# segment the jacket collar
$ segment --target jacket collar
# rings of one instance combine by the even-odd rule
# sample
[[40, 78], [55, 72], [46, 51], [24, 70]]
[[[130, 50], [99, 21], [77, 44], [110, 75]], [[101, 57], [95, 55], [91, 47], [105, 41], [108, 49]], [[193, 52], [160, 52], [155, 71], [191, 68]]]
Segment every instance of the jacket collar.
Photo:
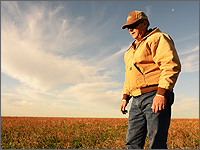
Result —
[[[146, 32], [145, 37], [138, 43], [142, 42], [142, 41], [147, 39], [148, 37], [157, 32], [161, 32], [159, 28], [158, 27], [154, 27], [156, 28], [150, 29]], [[136, 47], [135, 41], [137, 40], [134, 40], [131, 45], [132, 47]]]
[[142, 39], [144, 40], [148, 37], [157, 32], [161, 32], [159, 28], [157, 27], [153, 29], [149, 29], [145, 35], [146, 36]]

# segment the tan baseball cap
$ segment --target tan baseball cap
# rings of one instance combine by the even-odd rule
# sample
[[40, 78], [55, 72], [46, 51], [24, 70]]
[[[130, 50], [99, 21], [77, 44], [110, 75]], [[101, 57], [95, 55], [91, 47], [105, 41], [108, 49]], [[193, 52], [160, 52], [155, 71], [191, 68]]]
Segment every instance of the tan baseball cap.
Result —
[[123, 29], [127, 28], [128, 26], [133, 24], [139, 20], [142, 19], [147, 19], [148, 21], [148, 18], [144, 12], [140, 11], [134, 11], [132, 12], [128, 15], [126, 24], [123, 25], [122, 28]]

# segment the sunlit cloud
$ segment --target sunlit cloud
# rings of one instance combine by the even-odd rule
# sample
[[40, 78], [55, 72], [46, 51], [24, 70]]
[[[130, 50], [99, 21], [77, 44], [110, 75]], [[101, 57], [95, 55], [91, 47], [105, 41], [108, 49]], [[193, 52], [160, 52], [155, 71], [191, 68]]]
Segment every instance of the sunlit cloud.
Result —
[[179, 95], [174, 98], [178, 101], [175, 101], [174, 106], [174, 111], [181, 111], [194, 109], [198, 110], [199, 104], [199, 102], [197, 98], [193, 97], [188, 97], [185, 95]]
[[199, 51], [199, 46], [196, 46], [196, 47], [183, 51], [180, 52], [180, 55], [189, 54], [193, 52], [195, 52]]
[[173, 107], [173, 116], [176, 118], [182, 114], [183, 117], [184, 115], [184, 118], [198, 118], [199, 112], [199, 102], [197, 98], [193, 97], [188, 97], [185, 95], [180, 95], [175, 97], [175, 104], [174, 102], [172, 109]]
[[109, 56], [101, 61], [100, 63], [104, 64], [108, 64], [117, 60], [118, 59], [120, 58], [118, 57], [123, 57], [125, 52], [127, 51], [127, 47], [129, 46], [125, 46], [118, 51], [112, 55]]
[[[44, 2], [43, 5], [37, 5], [27, 2], [25, 4], [29, 11], [23, 12], [16, 1], [8, 4], [3, 2], [2, 32], [1, 31], [2, 39], [1, 38], [2, 46], [2, 64], [1, 71], [7, 75], [15, 79], [20, 81], [21, 85], [18, 85], [9, 90], [3, 87], [2, 100], [3, 110], [4, 114], [11, 114], [22, 115], [23, 113], [27, 115], [39, 115], [39, 111], [41, 116], [49, 115], [54, 116], [63, 114], [65, 108], [70, 111], [64, 115], [80, 116], [91, 113], [94, 109], [87, 111], [88, 107], [94, 107], [105, 110], [114, 109], [112, 110], [117, 111], [122, 92], [123, 84], [113, 81], [109, 81], [112, 71], [104, 71], [107, 64], [102, 62], [113, 61], [122, 56], [125, 50], [123, 47], [120, 51], [96, 62], [98, 61], [94, 57], [89, 60], [80, 59], [80, 54], [84, 52], [84, 49], [78, 50], [82, 46], [99, 40], [103, 34], [100, 35], [95, 33], [102, 32], [108, 23], [103, 24], [97, 28], [91, 33], [87, 34], [88, 31], [94, 29], [94, 25], [98, 23], [98, 19], [94, 20], [94, 22], [85, 22], [86, 18], [84, 16], [80, 16], [73, 18], [69, 17], [63, 6], [58, 6], [54, 8], [48, 7], [49, 5]], [[77, 109], [82, 110], [86, 113], [81, 114], [74, 110]], [[52, 112], [60, 107], [60, 111], [55, 114], [51, 113]], [[99, 19], [104, 15], [105, 14], [100, 14]], [[13, 21], [6, 18], [13, 18]], [[84, 26], [84, 31], [80, 28]], [[25, 108], [32, 107], [29, 109]]]
[[103, 104], [108, 106], [112, 104], [114, 102], [118, 102], [122, 94], [122, 89], [120, 88], [120, 90], [110, 90], [110, 88], [116, 88], [122, 87], [122, 84], [114, 82], [94, 82], [90, 83], [83, 83], [77, 84], [66, 89], [61, 92], [59, 97], [62, 98], [68, 97], [68, 98], [72, 99], [76, 99], [80, 101], [87, 102], [91, 102], [99, 104]]
[[182, 70], [183, 74], [185, 72], [195, 72], [199, 70], [199, 55], [197, 54], [193, 54], [191, 55], [190, 55], [181, 59], [182, 61]]
[[195, 72], [199, 70], [199, 45], [195, 46], [189, 47], [184, 50], [179, 51], [179, 56], [181, 60], [182, 66], [182, 70], [183, 74], [185, 72]]
[[148, 5], [150, 6], [146, 6], [146, 14], [149, 18], [150, 14], [150, 13], [152, 5]]
[[[96, 116], [100, 115], [105, 116], [111, 109], [114, 117], [114, 112], [118, 112], [120, 117], [119, 105], [121, 94], [121, 90], [108, 90], [109, 87], [113, 87], [116, 88], [120, 84], [112, 83], [102, 83], [99, 82], [95, 83], [88, 83], [78, 84], [62, 90], [56, 91], [58, 90], [47, 91], [41, 92], [40, 90], [32, 89], [28, 87], [23, 86], [14, 88], [15, 93], [8, 93], [2, 92], [2, 99], [1, 104], [5, 107], [1, 108], [3, 113], [11, 116], [14, 114], [18, 116], [22, 115], [27, 116], [50, 116], [80, 116], [84, 117], [88, 116]], [[3, 91], [6, 91], [5, 87], [1, 87]]]
[[194, 33], [196, 34], [189, 35], [185, 37], [184, 37], [181, 39], [175, 41], [176, 43], [185, 41], [195, 38], [199, 37], [199, 33]]
[[[7, 94], [3, 93], [2, 96], [1, 106], [2, 104], [3, 106], [1, 109], [4, 115], [13, 116], [40, 116], [38, 117], [45, 116], [53, 116], [51, 117], [58, 116], [64, 116], [62, 117], [71, 116], [77, 116], [82, 114], [78, 113], [77, 114], [77, 109], [85, 111], [80, 107], [77, 107], [78, 105], [70, 103], [62, 103], [62, 101], [54, 100], [53, 102], [51, 99], [43, 101], [43, 100], [38, 101], [32, 98], [33, 99], [28, 99], [28, 97], [22, 98], [24, 95], [11, 94]], [[19, 97], [18, 101], [15, 100]]]
[[[84, 30], [82, 31], [79, 27], [85, 19], [83, 15], [73, 19], [65, 15], [61, 15], [58, 19], [56, 16], [60, 15], [63, 10], [63, 6], [59, 6], [54, 9], [48, 9], [41, 5], [31, 5], [26, 3], [30, 13], [25, 13], [20, 10], [16, 2], [14, 2], [7, 6], [7, 3], [3, 3], [3, 7], [7, 7], [7, 11], [2, 11], [6, 14], [2, 18], [2, 58], [2, 72], [18, 80], [22, 83], [28, 85], [33, 88], [44, 90], [52, 89], [61, 84], [85, 82], [92, 82], [98, 79], [100, 81], [108, 77], [105, 75], [100, 76], [96, 73], [104, 67], [87, 64], [85, 60], [81, 60], [69, 54], [73, 53], [74, 47], [80, 47], [83, 43], [85, 44], [90, 43], [90, 41], [98, 40], [99, 36], [94, 38], [95, 34], [86, 35]], [[17, 15], [19, 15], [18, 22], [9, 22], [5, 16], [14, 11], [17, 11]], [[57, 55], [58, 52], [69, 53], [65, 58], [61, 55]], [[12, 13], [12, 17], [18, 17], [13, 14]], [[80, 52], [76, 51], [77, 55]], [[77, 32], [78, 36], [74, 33]], [[22, 24], [19, 26], [16, 24]]]
[[[3, 31], [2, 44], [2, 72], [3, 72], [12, 77], [19, 80], [20, 82], [28, 85], [34, 88], [51, 89], [58, 85], [68, 83], [75, 83], [87, 81], [93, 81], [96, 79], [95, 75], [99, 68], [92, 66], [87, 65], [89, 64], [84, 64], [84, 62], [79, 60], [67, 58], [63, 58], [62, 56], [56, 56], [50, 53], [45, 52], [36, 46], [33, 43], [21, 41], [14, 37], [10, 37], [5, 33], [8, 33]], [[98, 76], [99, 80], [102, 78]], [[6, 39], [10, 39], [7, 42]]]

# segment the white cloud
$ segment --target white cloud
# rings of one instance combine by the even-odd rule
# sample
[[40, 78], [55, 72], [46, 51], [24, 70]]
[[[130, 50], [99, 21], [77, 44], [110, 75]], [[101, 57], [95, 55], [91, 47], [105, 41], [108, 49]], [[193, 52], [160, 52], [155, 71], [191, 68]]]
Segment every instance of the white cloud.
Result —
[[[29, 99], [29, 96], [25, 94], [25, 95], [12, 94], [6, 93], [8, 94], [3, 93], [2, 96], [1, 105], [3, 106], [1, 109], [1, 115], [8, 116], [38, 116], [40, 117], [45, 116], [50, 117], [48, 116], [57, 117], [67, 117], [76, 116], [80, 115], [79, 111], [76, 110], [80, 109], [79, 110], [83, 109], [80, 106], [79, 108], [75, 105], [71, 105], [71, 103], [67, 103], [69, 104], [67, 105], [62, 104], [60, 101], [53, 101], [50, 99], [42, 99], [39, 96], [40, 100], [36, 100], [33, 98]], [[32, 94], [34, 96], [38, 94]], [[24, 99], [22, 98], [23, 96], [24, 98]], [[18, 101], [15, 100], [18, 99]]]
[[150, 6], [146, 6], [146, 12], [147, 10], [146, 14], [148, 17], [149, 19], [150, 17], [150, 13], [152, 5], [148, 5]]
[[[17, 2], [13, 2], [9, 3], [5, 2], [1, 5], [3, 5], [2, 28], [1, 36], [2, 34], [2, 48], [1, 46], [2, 54], [2, 72], [12, 77], [29, 86], [37, 89], [46, 90], [54, 88], [59, 85], [70, 83], [89, 82], [104, 80], [108, 76], [105, 74], [100, 76], [96, 73], [104, 68], [93, 64], [87, 64], [86, 61], [80, 60], [75, 57], [70, 56], [74, 49], [74, 47], [79, 47], [84, 44], [89, 43], [93, 40], [93, 42], [99, 39], [100, 36], [96, 37], [95, 33], [86, 35], [86, 31], [79, 28], [86, 18], [83, 15], [72, 19], [62, 12], [65, 16], [61, 15], [61, 11], [64, 11], [64, 7], [59, 6], [53, 9], [44, 6], [49, 6], [46, 2], [45, 5], [35, 5], [31, 3], [25, 3], [28, 10], [26, 13], [19, 9]], [[55, 55], [55, 52], [60, 52], [65, 50], [66, 57]], [[10, 21], [7, 17], [14, 18], [14, 21]], [[87, 29], [92, 25], [91, 22]], [[16, 10], [17, 14], [13, 14]], [[60, 14], [59, 18], [56, 17]], [[75, 53], [79, 55], [77, 51]]]
[[[74, 59], [68, 58], [64, 58], [61, 56], [56, 56], [50, 53], [42, 51], [38, 46], [31, 42], [25, 41], [27, 42], [21, 41], [16, 35], [9, 36], [8, 32], [2, 31], [2, 71], [12, 77], [19, 80], [19, 81], [28, 85], [35, 88], [49, 89], [53, 88], [58, 85], [68, 83], [75, 83], [87, 81], [93, 81], [97, 78], [95, 75], [100, 68], [86, 64], [82, 61]], [[99, 80], [102, 78], [98, 76]]]
[[187, 48], [187, 50], [183, 50], [181, 51], [179, 56], [180, 56], [181, 61], [182, 65], [182, 72], [195, 72], [199, 70], [199, 45], [197, 46]]
[[[93, 116], [103, 112], [102, 115], [106, 116], [106, 113], [112, 114], [118, 110], [122, 94], [121, 84], [112, 80], [108, 80], [113, 72], [104, 70], [107, 64], [101, 62], [108, 62], [108, 59], [98, 61], [97, 56], [92, 57], [90, 60], [80, 59], [80, 55], [85, 51], [81, 46], [93, 43], [94, 47], [86, 52], [93, 51], [98, 40], [105, 34], [101, 32], [109, 29], [104, 27], [109, 24], [107, 22], [94, 27], [105, 14], [100, 14], [99, 18], [94, 19], [93, 22], [86, 22], [85, 16], [69, 17], [67, 11], [63, 6], [59, 6], [52, 8], [50, 4], [45, 2], [38, 3], [22, 2], [8, 2], [2, 2], [2, 23], [1, 42], [2, 62], [1, 71], [13, 78], [18, 80], [23, 84], [12, 87], [8, 91], [8, 87], [2, 85], [2, 115], [15, 115], [38, 116]], [[108, 57], [114, 61], [123, 53], [124, 49]], [[105, 49], [101, 51], [107, 51]]]
[[117, 52], [102, 60], [100, 63], [105, 64], [110, 64], [112, 62], [116, 62], [117, 58], [118, 60], [120, 56], [121, 58], [127, 50], [127, 47], [129, 46], [125, 46], [123, 47]]
[[181, 115], [182, 117], [183, 118], [198, 118], [199, 112], [199, 103], [198, 98], [194, 97], [188, 97], [185, 95], [180, 95], [175, 97], [175, 102], [172, 106], [173, 110], [173, 117], [176, 118], [180, 118]]
[[[91, 21], [86, 19], [85, 16], [72, 16], [74, 17], [69, 16], [68, 9], [61, 5], [55, 6], [54, 9], [51, 3], [45, 2], [39, 2], [35, 3], [31, 2], [2, 2], [2, 30], [12, 33], [14, 31], [10, 30], [9, 31], [10, 27], [15, 29], [15, 33], [19, 36], [20, 40], [29, 41], [34, 42], [33, 45], [38, 45], [45, 51], [56, 53], [57, 52], [70, 56], [75, 53], [73, 51], [79, 49], [79, 53], [85, 50], [80, 48], [84, 45], [91, 44], [91, 40], [94, 43], [99, 41], [102, 37], [106, 35], [107, 28], [104, 27], [109, 23], [107, 22], [100, 25], [96, 26], [99, 22], [99, 18], [95, 18]], [[105, 34], [98, 34], [103, 32]]]
[[196, 34], [188, 35], [188, 36], [181, 38], [183, 39], [176, 40], [176, 43], [185, 41], [195, 38], [199, 36], [199, 33], [194, 33]]
[[183, 53], [181, 50], [180, 55], [188, 54], [199, 51], [199, 46], [196, 46], [196, 47], [189, 49], [183, 51]]
[[2, 87], [3, 92], [1, 97], [2, 111], [2, 115], [31, 116], [68, 116], [72, 117], [73, 116], [86, 117], [99, 116], [104, 117], [109, 116], [109, 117], [113, 116], [120, 115], [119, 107], [121, 94], [121, 90], [108, 90], [109, 86], [115, 88], [120, 85], [113, 83], [107, 83], [97, 82], [95, 83], [85, 83], [72, 86], [66, 89], [57, 91], [58, 90], [46, 91], [42, 92], [42, 91], [23, 86], [14, 88], [15, 93], [6, 93], [5, 87]]
[[175, 99], [179, 100], [177, 102], [176, 100], [173, 107], [174, 109], [174, 111], [182, 111], [195, 109], [198, 110], [199, 108], [199, 102], [197, 98], [193, 97], [188, 97], [185, 95], [178, 95], [180, 96], [176, 96]]
[[[88, 103], [88, 104], [92, 103], [105, 106], [109, 108], [114, 108], [114, 109], [118, 108], [119, 102], [121, 98], [122, 94], [122, 89], [120, 88], [119, 90], [119, 87], [122, 87], [122, 85], [118, 83], [112, 82], [93, 82], [91, 83], [81, 83], [70, 87], [64, 90], [60, 93], [59, 98], [63, 99], [67, 97], [69, 99], [75, 99], [79, 101], [81, 103]], [[115, 88], [115, 90], [110, 90], [113, 88]]]
[[191, 55], [190, 55], [181, 59], [182, 65], [182, 72], [195, 72], [199, 70], [199, 55], [197, 54], [193, 54]]

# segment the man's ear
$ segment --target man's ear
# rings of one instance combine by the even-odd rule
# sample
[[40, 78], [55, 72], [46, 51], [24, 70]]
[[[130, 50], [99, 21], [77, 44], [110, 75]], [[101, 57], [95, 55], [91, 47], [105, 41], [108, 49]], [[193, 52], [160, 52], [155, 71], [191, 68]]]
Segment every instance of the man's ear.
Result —
[[143, 23], [146, 28], [148, 24], [147, 20], [143, 20], [145, 21]]

